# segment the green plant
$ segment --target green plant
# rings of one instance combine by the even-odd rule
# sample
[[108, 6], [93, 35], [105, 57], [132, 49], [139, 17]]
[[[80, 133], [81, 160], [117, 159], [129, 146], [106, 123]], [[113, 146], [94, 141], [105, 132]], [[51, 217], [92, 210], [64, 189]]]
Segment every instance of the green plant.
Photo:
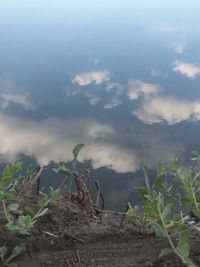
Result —
[[58, 164], [58, 167], [53, 169], [56, 173], [58, 173], [67, 177], [69, 176], [73, 176], [73, 172], [74, 173], [78, 174], [77, 168], [76, 163], [77, 165], [77, 158], [80, 152], [84, 146], [84, 144], [79, 144], [74, 147], [72, 152], [73, 154], [72, 169], [69, 169], [66, 165], [66, 164], [62, 162]]
[[148, 232], [149, 231], [150, 223], [150, 217], [149, 219], [148, 214], [143, 211], [141, 211], [140, 207], [136, 205], [132, 209], [128, 211], [127, 215], [128, 223], [132, 224], [134, 226], [142, 233]]
[[[200, 189], [199, 176], [199, 168], [186, 168], [179, 165], [177, 161], [174, 161], [167, 166], [163, 166], [159, 161], [157, 169], [157, 174], [150, 186], [150, 181], [146, 170], [144, 170], [145, 182], [145, 186], [136, 188], [142, 202], [142, 207], [135, 207], [128, 212], [128, 220], [132, 223], [139, 227], [139, 229], [148, 230], [149, 226], [153, 229], [157, 236], [167, 239], [170, 247], [162, 250], [159, 257], [172, 253], [176, 254], [187, 267], [194, 267], [195, 265], [189, 258], [190, 249], [189, 244], [189, 240], [191, 228], [200, 231], [200, 229], [196, 224], [193, 217], [199, 218], [200, 202], [199, 193]], [[173, 240], [178, 237], [178, 242]]]
[[26, 251], [26, 249], [25, 244], [21, 244], [16, 246], [15, 246], [10, 253], [9, 255], [8, 253], [8, 249], [5, 245], [0, 247], [0, 257], [2, 265], [1, 266], [13, 267], [17, 267], [17, 264], [12, 262], [13, 260], [14, 259], [21, 254]]
[[[2, 172], [2, 176], [0, 179], [0, 201], [2, 202], [3, 210], [6, 220], [5, 228], [12, 234], [29, 235], [39, 217], [43, 216], [47, 213], [49, 204], [57, 201], [60, 197], [60, 190], [58, 189], [54, 190], [51, 186], [49, 194], [40, 192], [39, 197], [39, 201], [35, 207], [28, 205], [22, 211], [17, 202], [17, 197], [20, 198], [20, 194], [22, 190], [26, 187], [26, 184], [30, 182], [33, 177], [35, 172], [35, 168], [33, 165], [29, 165], [24, 176], [21, 175], [22, 169], [22, 162], [15, 162], [10, 164], [6, 165]], [[18, 266], [12, 262], [17, 256], [25, 251], [25, 244], [19, 244], [13, 248], [11, 253], [8, 248], [4, 245], [0, 247], [0, 257], [2, 264], [1, 266], [13, 267]]]
[[[63, 162], [59, 163], [57, 167], [53, 169], [55, 172], [64, 176], [63, 182], [61, 183], [60, 188], [62, 188], [65, 184], [66, 183], [68, 178], [70, 178], [70, 187], [72, 182], [71, 180], [72, 176], [76, 184], [78, 192], [80, 189], [80, 184], [82, 188], [82, 186], [86, 186], [85, 181], [84, 183], [83, 176], [85, 175], [79, 175], [79, 173], [77, 169], [77, 158], [80, 152], [84, 146], [84, 144], [78, 144], [73, 148], [72, 155], [73, 153], [72, 167], [70, 168], [68, 168], [66, 164]], [[69, 189], [70, 192], [70, 188]]]
[[55, 202], [59, 200], [60, 196], [60, 190], [58, 189], [54, 190], [51, 186], [50, 189], [50, 196], [46, 193], [40, 192], [40, 200], [37, 205], [36, 210], [32, 208], [29, 205], [29, 209], [25, 210], [31, 212], [31, 213], [27, 215], [23, 215], [17, 216], [17, 217], [10, 213], [15, 212], [18, 210], [19, 206], [18, 204], [14, 204], [8, 205], [8, 207], [4, 206], [4, 211], [6, 215], [7, 221], [6, 228], [10, 233], [14, 234], [18, 233], [24, 235], [29, 235], [34, 225], [37, 221], [38, 218], [44, 216], [48, 211], [48, 205]]
[[5, 195], [6, 192], [11, 194], [12, 192], [12, 195], [17, 195], [32, 176], [35, 170], [35, 168], [32, 164], [27, 167], [26, 173], [25, 175], [21, 175], [22, 169], [22, 162], [14, 162], [10, 164], [7, 164], [4, 168], [2, 172], [2, 176], [0, 180], [0, 195]]
[[[190, 231], [188, 227], [185, 223], [188, 219], [188, 217], [183, 217], [181, 212], [180, 214], [172, 212], [172, 203], [165, 203], [164, 197], [161, 192], [157, 193], [154, 192], [154, 194], [147, 197], [149, 201], [148, 210], [149, 208], [149, 215], [151, 218], [151, 225], [155, 231], [156, 235], [167, 239], [169, 243], [170, 247], [162, 250], [159, 256], [160, 257], [164, 256], [170, 253], [174, 253], [180, 258], [183, 263], [189, 267], [194, 267], [195, 265], [189, 258], [190, 249], [188, 242], [190, 234]], [[178, 243], [174, 243], [174, 237], [178, 235]]]

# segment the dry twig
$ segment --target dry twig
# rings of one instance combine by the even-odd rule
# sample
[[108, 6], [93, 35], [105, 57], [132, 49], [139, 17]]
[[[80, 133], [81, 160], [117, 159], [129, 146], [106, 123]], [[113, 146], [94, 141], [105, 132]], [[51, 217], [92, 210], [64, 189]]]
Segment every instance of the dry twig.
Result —
[[42, 167], [44, 166], [39, 166], [36, 172], [32, 175], [28, 181], [23, 187], [19, 193], [19, 195], [30, 194], [32, 193], [33, 187], [34, 185], [40, 177], [42, 173], [44, 168]]

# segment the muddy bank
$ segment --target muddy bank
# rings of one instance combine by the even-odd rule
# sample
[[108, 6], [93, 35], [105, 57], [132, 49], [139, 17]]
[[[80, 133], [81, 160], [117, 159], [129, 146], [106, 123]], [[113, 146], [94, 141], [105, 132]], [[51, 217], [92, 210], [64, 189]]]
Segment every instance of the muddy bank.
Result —
[[[83, 206], [70, 202], [65, 199], [61, 199], [58, 203], [50, 206], [48, 213], [40, 219], [32, 233], [27, 240], [27, 251], [15, 261], [19, 267], [49, 267], [53, 266], [57, 267], [82, 266], [141, 266], [145, 267], [150, 266], [183, 266], [176, 257], [169, 256], [159, 261], [158, 258], [161, 248], [167, 247], [167, 243], [153, 235], [143, 235], [130, 226], [124, 221], [122, 225], [118, 223], [112, 223], [89, 217]], [[13, 246], [25, 240], [25, 238], [10, 236], [1, 227], [0, 231], [1, 235], [0, 240], [1, 245], [5, 243], [9, 244], [9, 246]], [[192, 252], [192, 258], [196, 263], [200, 267], [200, 255], [199, 251], [200, 239], [196, 234], [191, 240]]]

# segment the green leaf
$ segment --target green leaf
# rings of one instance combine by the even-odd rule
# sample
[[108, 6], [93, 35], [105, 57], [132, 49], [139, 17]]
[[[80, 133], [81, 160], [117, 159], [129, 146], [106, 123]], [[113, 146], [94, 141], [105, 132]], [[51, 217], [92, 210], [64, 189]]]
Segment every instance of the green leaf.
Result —
[[5, 225], [5, 226], [7, 230], [8, 231], [12, 234], [14, 234], [18, 231], [17, 230], [15, 226], [14, 222], [10, 222]]
[[137, 187], [135, 188], [141, 199], [144, 201], [146, 200], [146, 195], [148, 194], [148, 190], [144, 187]]
[[200, 227], [193, 225], [192, 226], [193, 228], [199, 232], [200, 232]]
[[18, 210], [19, 206], [18, 204], [14, 203], [11, 204], [7, 206], [7, 211], [10, 212], [14, 212]]
[[5, 246], [1, 246], [0, 249], [0, 253], [1, 261], [4, 262], [4, 259], [7, 251], [7, 247]]
[[57, 201], [59, 200], [61, 196], [60, 189], [58, 189], [54, 190], [53, 187], [50, 187], [51, 197], [52, 198], [51, 201], [54, 201], [52, 202]]
[[11, 164], [5, 165], [7, 166], [3, 169], [2, 173], [3, 177], [9, 177], [14, 178], [15, 175], [19, 173], [22, 169], [22, 163], [20, 162], [14, 162]]
[[185, 231], [180, 232], [179, 237], [178, 247], [179, 247], [183, 246], [187, 241], [188, 243], [189, 237], [189, 230], [185, 230]]
[[161, 174], [158, 174], [155, 180], [154, 184], [157, 186], [159, 186], [165, 182], [166, 178], [164, 173], [159, 173]]
[[166, 249], [162, 249], [160, 255], [159, 253], [159, 258], [163, 257], [174, 252], [173, 249], [169, 248], [164, 248]]
[[179, 239], [177, 247], [177, 249], [181, 255], [185, 258], [187, 258], [189, 255], [190, 250], [188, 242], [189, 238], [189, 232], [190, 231], [186, 230], [179, 233]]
[[32, 206], [28, 205], [24, 207], [24, 210], [30, 214], [33, 215], [35, 214], [35, 210]]
[[166, 225], [166, 229], [169, 230], [171, 228], [175, 226], [173, 225], [175, 225], [173, 221], [171, 221], [167, 224]]
[[162, 216], [164, 221], [166, 222], [164, 223], [168, 223], [169, 217], [171, 216], [169, 216], [171, 212], [171, 209], [173, 205], [172, 203], [168, 203], [164, 208], [162, 212]]
[[11, 254], [6, 261], [7, 264], [13, 259], [22, 253], [26, 251], [26, 249], [25, 244], [22, 244], [15, 246], [14, 249], [13, 249]]
[[46, 209], [43, 209], [40, 213], [35, 215], [34, 218], [35, 219], [39, 217], [43, 216], [48, 212], [48, 208], [44, 208]]
[[63, 175], [68, 176], [72, 176], [72, 174], [71, 170], [65, 167], [63, 163], [61, 166], [61, 163], [57, 169], [55, 168], [52, 170], [55, 171], [55, 172], [60, 174]]
[[157, 173], [160, 174], [161, 173], [163, 168], [162, 167], [162, 163], [163, 162], [159, 161], [157, 163]]
[[16, 179], [14, 184], [14, 188], [16, 192], [20, 192], [26, 182], [26, 177], [22, 176], [23, 177], [20, 177]]
[[196, 217], [200, 218], [200, 210], [194, 209], [193, 208], [192, 212]]
[[12, 193], [10, 192], [6, 192], [0, 191], [0, 198], [1, 202], [3, 200], [7, 201], [5, 200], [10, 200], [14, 195], [13, 191]]
[[8, 229], [12, 232], [12, 231], [16, 231], [21, 234], [24, 235], [29, 235], [31, 230], [33, 227], [32, 217], [29, 215], [25, 215], [27, 216], [21, 215], [23, 216], [19, 216], [17, 221], [14, 225], [13, 223], [9, 224], [6, 225]]
[[76, 161], [79, 153], [84, 146], [84, 144], [79, 144], [75, 146], [73, 150], [73, 158], [74, 156], [73, 161]]
[[179, 247], [177, 247], [177, 251], [180, 253], [182, 257], [187, 258], [189, 256], [190, 250], [188, 242], [187, 244], [186, 242], [183, 246]]
[[156, 235], [160, 237], [166, 237], [166, 234], [164, 230], [161, 225], [156, 222], [154, 222], [153, 221], [152, 226], [154, 230]]
[[148, 191], [148, 194], [150, 194], [150, 190], [149, 179], [147, 171], [145, 168], [143, 168], [145, 180], [145, 184]]
[[30, 164], [27, 169], [26, 174], [27, 177], [31, 177], [34, 173], [36, 171], [36, 167], [32, 164]]
[[0, 179], [0, 189], [5, 189], [12, 184], [12, 177], [7, 177], [9, 176], [5, 177], [4, 177]]
[[157, 213], [157, 212], [153, 206], [149, 205], [145, 205], [144, 208], [145, 213], [149, 215], [151, 217], [155, 216]]

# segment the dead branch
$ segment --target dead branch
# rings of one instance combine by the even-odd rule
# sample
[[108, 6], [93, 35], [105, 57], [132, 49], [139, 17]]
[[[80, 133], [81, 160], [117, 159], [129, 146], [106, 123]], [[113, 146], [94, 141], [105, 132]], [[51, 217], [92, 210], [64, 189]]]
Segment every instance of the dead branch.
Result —
[[100, 187], [99, 183], [96, 179], [95, 181], [95, 185], [97, 189], [97, 191], [96, 204], [95, 203], [96, 207], [99, 207], [99, 202], [101, 197], [102, 203], [102, 208], [101, 208], [103, 211], [104, 207], [104, 199], [100, 189]]
[[130, 203], [128, 202], [123, 216], [122, 217], [120, 224], [121, 226], [123, 222], [127, 213], [130, 208], [129, 204], [130, 206]]
[[96, 216], [94, 208], [95, 205], [94, 204], [91, 197], [88, 186], [87, 185], [83, 179], [84, 175], [81, 175], [79, 176], [75, 173], [74, 172], [72, 177], [74, 178], [77, 188], [77, 192], [76, 196], [74, 193], [71, 199], [73, 200], [77, 200], [80, 203], [84, 204], [86, 208], [86, 211], [94, 218], [96, 218]]
[[104, 204], [105, 202], [103, 197], [101, 193], [100, 192], [100, 196], [102, 200], [102, 205], [101, 209], [103, 210], [104, 208]]
[[76, 252], [79, 265], [81, 265], [81, 261], [79, 251], [80, 250], [76, 249]]
[[100, 193], [100, 189], [99, 182], [95, 180], [95, 185], [97, 189], [97, 193], [96, 202], [95, 206], [96, 204], [96, 207], [99, 207]]
[[97, 208], [93, 208], [99, 213], [112, 213], [110, 214], [118, 215], [122, 216], [127, 214], [127, 212], [120, 212], [109, 210], [102, 210]]
[[38, 177], [37, 182], [36, 194], [38, 195], [40, 190], [40, 177]]
[[131, 205], [129, 201], [128, 204], [127, 202], [128, 208], [129, 210], [133, 210], [133, 209]]
[[19, 195], [27, 194], [31, 194], [33, 189], [34, 184], [35, 184], [40, 177], [42, 173], [44, 168], [43, 166], [39, 166], [37, 170], [30, 178], [26, 184], [25, 182], [25, 184], [19, 193]]
[[58, 238], [59, 236], [49, 232], [45, 231], [42, 232], [45, 233], [47, 235]]

